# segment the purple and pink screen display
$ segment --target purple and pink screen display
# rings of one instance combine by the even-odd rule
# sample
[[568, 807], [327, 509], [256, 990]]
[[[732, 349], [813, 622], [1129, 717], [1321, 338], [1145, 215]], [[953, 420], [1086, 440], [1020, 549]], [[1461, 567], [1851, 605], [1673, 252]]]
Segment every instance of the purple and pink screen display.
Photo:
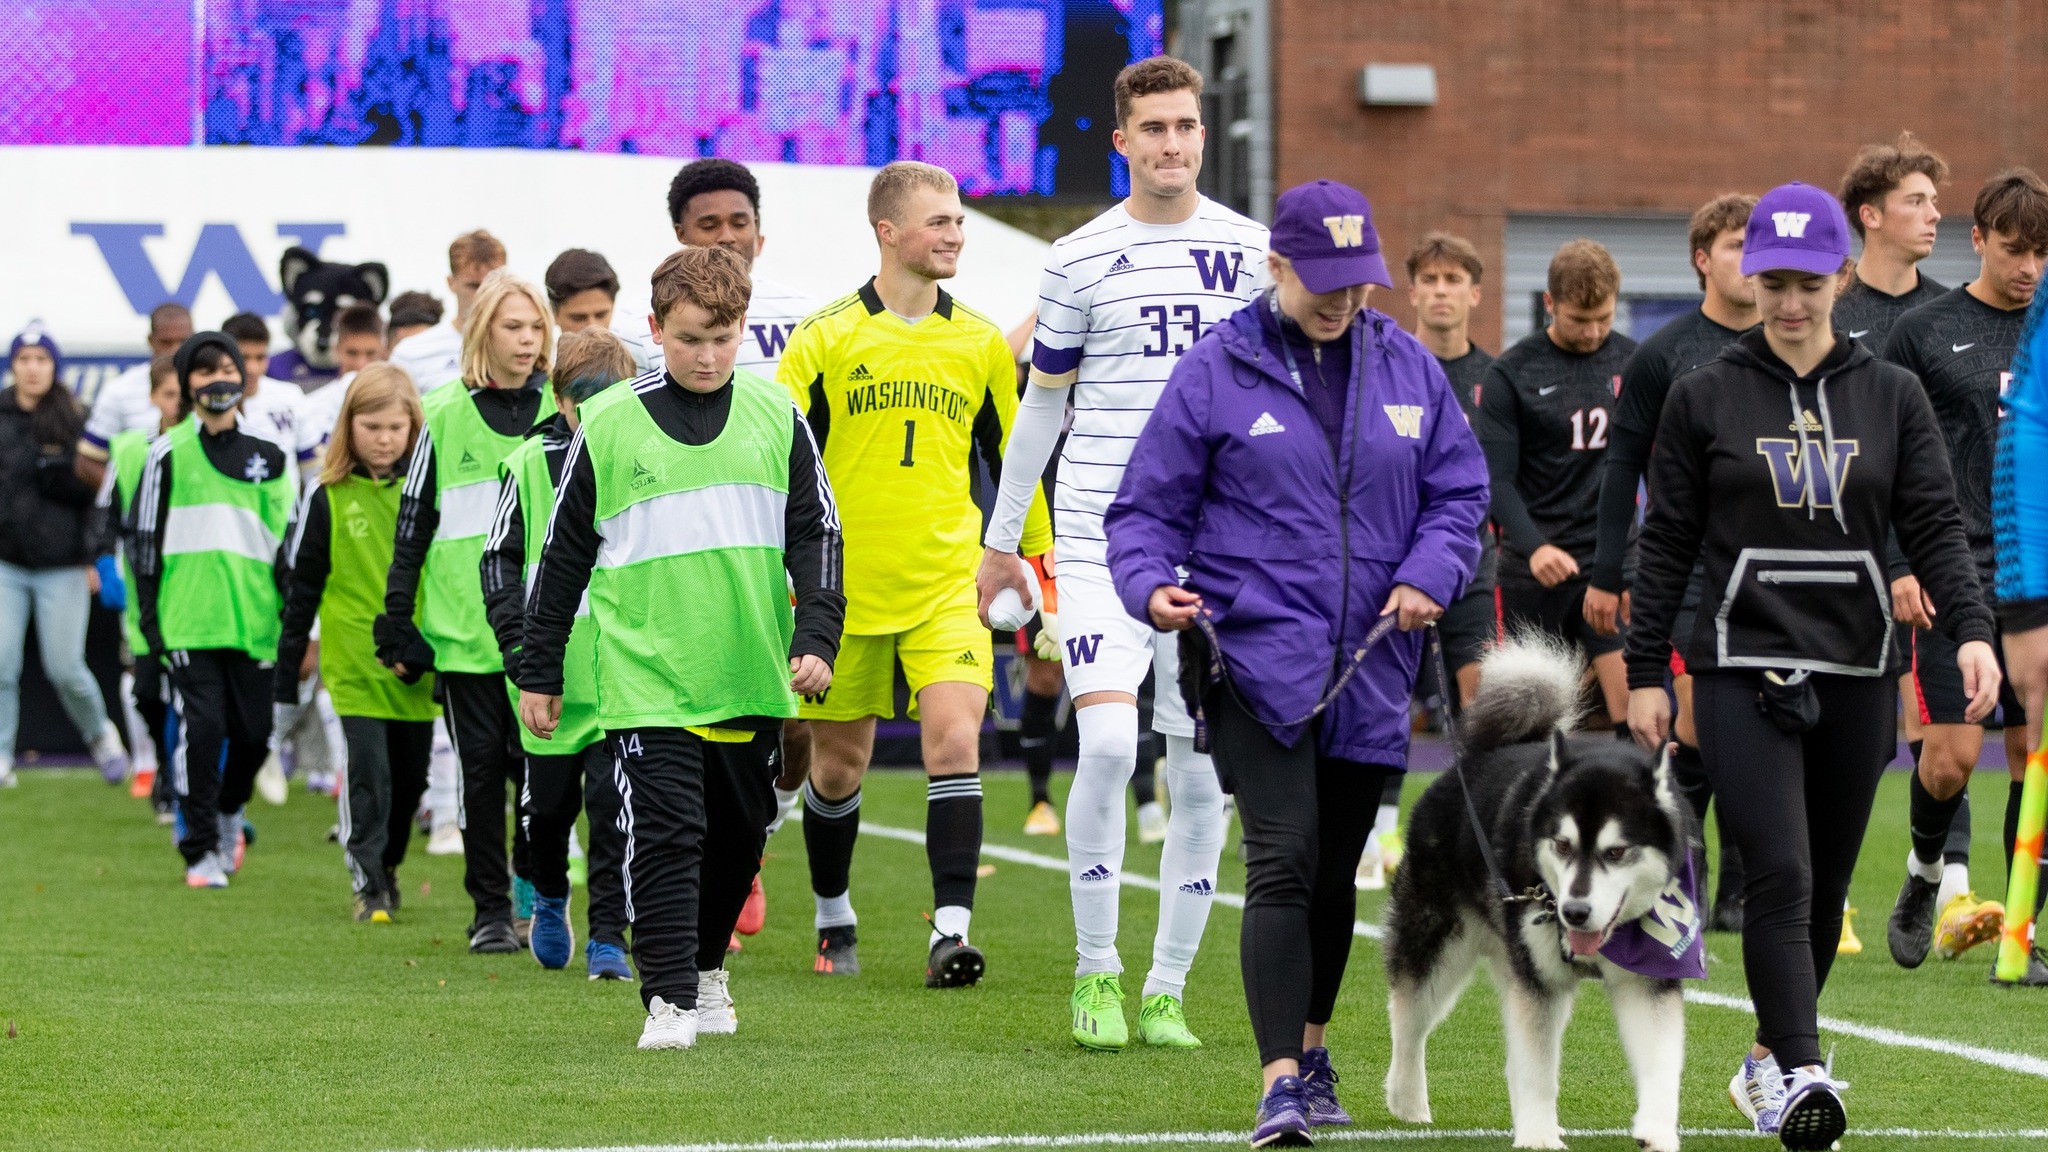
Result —
[[0, 15], [0, 144], [186, 145], [190, 144], [514, 147], [829, 164], [878, 164], [901, 158], [926, 160], [954, 171], [970, 194], [1121, 195], [1126, 175], [1110, 144], [1112, 80], [1121, 66], [1162, 50], [1162, 0], [728, 0], [708, 6], [627, 0], [200, 0], [44, 0]]

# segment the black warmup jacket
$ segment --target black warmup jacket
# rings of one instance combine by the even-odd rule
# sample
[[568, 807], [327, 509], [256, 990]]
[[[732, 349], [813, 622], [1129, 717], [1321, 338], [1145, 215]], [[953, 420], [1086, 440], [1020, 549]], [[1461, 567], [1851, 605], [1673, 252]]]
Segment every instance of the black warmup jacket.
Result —
[[[1641, 539], [1626, 657], [1631, 688], [1662, 686], [1673, 639], [1685, 644], [1687, 669], [1766, 668], [1874, 676], [1890, 672], [1892, 620], [1885, 557], [1887, 533], [1893, 531], [1938, 609], [1936, 625], [1957, 642], [1994, 640], [1993, 619], [1975, 573], [1942, 437], [1924, 391], [1911, 372], [1876, 359], [1860, 342], [1843, 338], [1810, 376], [1799, 378], [1771, 351], [1760, 328], [1731, 342], [1715, 359], [1677, 378], [1662, 411], [1650, 463], [1650, 506]], [[1705, 562], [1706, 583], [1693, 637], [1669, 635], [1696, 556]]]

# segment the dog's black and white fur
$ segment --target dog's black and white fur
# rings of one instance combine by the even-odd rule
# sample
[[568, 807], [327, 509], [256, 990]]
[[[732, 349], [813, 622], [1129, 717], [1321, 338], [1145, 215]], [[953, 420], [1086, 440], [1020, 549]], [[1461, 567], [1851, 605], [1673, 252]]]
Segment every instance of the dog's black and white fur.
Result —
[[1479, 962], [1485, 960], [1501, 998], [1507, 1045], [1507, 1074], [1515, 1148], [1564, 1149], [1557, 1109], [1561, 1043], [1579, 981], [1595, 977], [1605, 982], [1637, 1091], [1633, 1134], [1643, 1149], [1676, 1151], [1684, 1020], [1679, 982], [1638, 976], [1601, 957], [1597, 950], [1616, 926], [1644, 915], [1675, 874], [1692, 832], [1667, 761], [1608, 736], [1567, 738], [1577, 717], [1581, 667], [1577, 654], [1546, 639], [1520, 635], [1483, 659], [1479, 695], [1464, 715], [1459, 764], [1505, 880], [1516, 894], [1538, 888], [1554, 902], [1504, 903], [1491, 883], [1455, 773], [1444, 773], [1412, 810], [1406, 858], [1395, 876], [1386, 917], [1392, 1058], [1386, 1081], [1387, 1107], [1400, 1120], [1430, 1122], [1425, 1053], [1427, 1038], [1450, 1012]]

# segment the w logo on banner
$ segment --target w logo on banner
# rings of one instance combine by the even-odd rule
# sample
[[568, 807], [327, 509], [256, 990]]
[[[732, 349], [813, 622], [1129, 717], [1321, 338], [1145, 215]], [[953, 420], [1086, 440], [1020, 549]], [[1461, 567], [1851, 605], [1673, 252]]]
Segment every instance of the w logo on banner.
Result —
[[[72, 222], [70, 233], [93, 240], [131, 307], [139, 316], [170, 300], [191, 307], [208, 276], [217, 277], [237, 308], [271, 316], [280, 312], [286, 300], [272, 285], [237, 226], [232, 223], [210, 223], [203, 226], [175, 288], [164, 280], [143, 242], [163, 236], [165, 228], [159, 223]], [[318, 254], [324, 240], [346, 234], [346, 225], [339, 222], [280, 223], [275, 226], [277, 236]]]
[[1806, 228], [1811, 218], [1811, 213], [1779, 211], [1771, 214], [1777, 237], [1784, 238], [1804, 238]]
[[1094, 663], [1103, 639], [1103, 634], [1086, 634], [1067, 638], [1065, 642], [1070, 663], [1076, 665]]
[[1220, 284], [1224, 292], [1235, 292], [1237, 280], [1243, 273], [1243, 256], [1241, 251], [1231, 250], [1189, 249], [1205, 290], [1215, 291]]
[[1851, 460], [1860, 452], [1859, 441], [1852, 439], [1834, 441], [1834, 459], [1829, 466], [1824, 466], [1824, 445], [1821, 441], [1808, 440], [1803, 455], [1797, 440], [1757, 438], [1757, 452], [1765, 456], [1771, 473], [1777, 504], [1783, 508], [1798, 508], [1809, 504], [1816, 509], [1832, 509], [1845, 486]]
[[1364, 216], [1359, 214], [1350, 214], [1324, 217], [1322, 222], [1328, 230], [1334, 246], [1340, 248], [1351, 248], [1362, 247], [1364, 240]]
[[1397, 434], [1406, 438], [1420, 439], [1422, 418], [1424, 409], [1418, 405], [1383, 405], [1383, 409]]

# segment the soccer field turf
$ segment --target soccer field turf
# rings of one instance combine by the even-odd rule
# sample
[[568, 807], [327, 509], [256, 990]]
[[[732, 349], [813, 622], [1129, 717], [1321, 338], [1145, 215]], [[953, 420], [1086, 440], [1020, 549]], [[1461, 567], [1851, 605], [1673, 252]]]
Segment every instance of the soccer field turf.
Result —
[[[0, 1149], [544, 1149], [631, 1145], [856, 1148], [1241, 1146], [1257, 1093], [1257, 1066], [1237, 971], [1238, 911], [1220, 901], [1189, 985], [1188, 1014], [1204, 1050], [1085, 1053], [1066, 1036], [1073, 939], [1060, 839], [1022, 837], [1022, 774], [988, 778], [989, 855], [972, 933], [991, 963], [980, 987], [939, 993], [921, 987], [930, 888], [922, 848], [923, 778], [895, 771], [870, 776], [854, 880], [865, 972], [852, 980], [815, 977], [801, 829], [789, 827], [770, 842], [768, 927], [729, 963], [742, 1024], [738, 1037], [705, 1037], [692, 1052], [638, 1053], [638, 986], [585, 981], [580, 954], [568, 972], [544, 972], [527, 956], [468, 956], [459, 859], [426, 857], [420, 840], [402, 873], [406, 904], [394, 927], [353, 924], [340, 850], [324, 840], [335, 806], [297, 791], [285, 808], [251, 807], [261, 837], [229, 891], [186, 891], [166, 831], [151, 824], [144, 804], [82, 772], [28, 772], [0, 806]], [[1866, 952], [1840, 960], [1823, 1001], [1824, 1035], [1850, 1088], [1851, 1149], [2048, 1148], [2048, 991], [1989, 987], [1990, 950], [1904, 972], [1885, 955], [1884, 924], [1906, 851], [1904, 775], [1887, 775], [1853, 893]], [[1480, 977], [1429, 1049], [1435, 1131], [1396, 1123], [1383, 1109], [1385, 983], [1376, 942], [1360, 938], [1330, 1037], [1344, 1101], [1359, 1123], [1325, 1142], [1463, 1149], [1508, 1147], [1503, 1041], [1492, 989]], [[1690, 1003], [1682, 1117], [1688, 1148], [1777, 1147], [1743, 1134], [1724, 1088], [1750, 1037], [1737, 939], [1713, 935], [1707, 999]], [[1566, 1041], [1560, 1117], [1575, 1149], [1626, 1149], [1634, 1096], [1602, 991], [1586, 986]], [[1120, 938], [1133, 1017], [1156, 916], [1156, 894], [1127, 883]], [[1976, 780], [1976, 880], [1994, 888], [2003, 773]], [[1127, 871], [1156, 875], [1158, 850], [1138, 845], [1133, 827]], [[1223, 891], [1242, 891], [1242, 866], [1225, 854]], [[1361, 895], [1360, 920], [1376, 924], [1382, 897]]]

